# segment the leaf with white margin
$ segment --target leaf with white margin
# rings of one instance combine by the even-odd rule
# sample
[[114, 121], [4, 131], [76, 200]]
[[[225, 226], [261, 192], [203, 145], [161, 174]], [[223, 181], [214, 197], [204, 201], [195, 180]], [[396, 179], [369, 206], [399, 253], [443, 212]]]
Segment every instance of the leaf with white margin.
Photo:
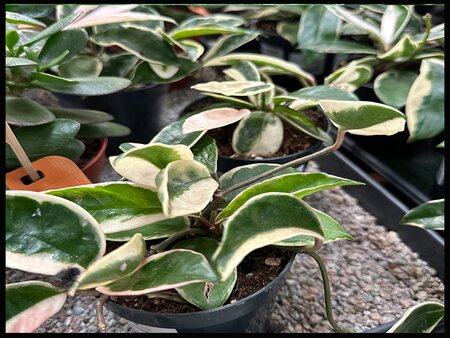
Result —
[[[183, 287], [177, 288], [176, 290], [185, 300], [203, 310], [207, 310], [217, 308], [224, 304], [231, 294], [237, 279], [237, 270], [235, 270], [228, 279], [223, 282], [215, 283], [207, 282], [191, 284]], [[173, 249], [186, 249], [201, 253], [210, 261], [212, 256], [219, 244], [217, 240], [205, 237], [198, 237], [177, 242], [174, 246]]]
[[31, 60], [25, 58], [13, 57], [6, 57], [5, 60], [5, 67], [9, 68], [12, 67], [32, 66], [36, 66], [39, 65], [35, 62]]
[[445, 213], [444, 204], [444, 199], [439, 199], [435, 200], [431, 200], [421, 204], [414, 208], [404, 215], [400, 221], [401, 224], [406, 224], [421, 227], [427, 229], [440, 230], [444, 230], [445, 225], [445, 221], [444, 217]]
[[254, 95], [260, 93], [266, 92], [274, 88], [275, 85], [259, 81], [212, 81], [207, 83], [202, 83], [192, 86], [191, 85], [191, 89], [195, 89], [200, 91], [209, 92], [220, 94], [227, 96], [245, 96]]
[[232, 200], [225, 209], [220, 212], [216, 218], [216, 222], [219, 222], [230, 216], [249, 199], [258, 195], [269, 192], [281, 192], [291, 194], [299, 198], [302, 198], [313, 193], [338, 186], [355, 185], [360, 185], [364, 183], [351, 180], [324, 173], [298, 173], [293, 173], [281, 175], [267, 179], [262, 182], [253, 185], [243, 191]]
[[182, 127], [183, 134], [187, 134], [199, 131], [203, 131], [217, 128], [225, 126], [236, 122], [240, 120], [246, 116], [250, 114], [250, 110], [246, 109], [240, 109], [230, 108], [224, 107], [226, 108], [218, 108], [207, 110], [191, 116], [184, 120]]
[[299, 27], [299, 23], [297, 22], [278, 22], [277, 26], [276, 27], [277, 34], [286, 40], [293, 46], [295, 46], [297, 42], [297, 38]]
[[215, 174], [217, 170], [218, 150], [216, 145], [216, 141], [211, 137], [205, 134], [191, 149], [194, 155], [194, 160], [199, 162], [203, 164], [207, 167], [211, 174]]
[[377, 54], [377, 50], [371, 47], [364, 44], [352, 41], [342, 40], [338, 40], [334, 41], [331, 41], [319, 43], [313, 43], [302, 47], [302, 49], [314, 51], [322, 53], [337, 54], [356, 54], [354, 53], [363, 54]]
[[339, 88], [350, 92], [354, 91], [372, 79], [373, 71], [372, 67], [363, 64], [359, 65], [352, 61], [348, 66], [339, 69], [330, 75], [325, 79], [325, 83], [335, 86]]
[[245, 20], [239, 16], [235, 15], [225, 14], [211, 14], [207, 16], [197, 16], [191, 17], [185, 20], [179, 24], [179, 28], [196, 27], [207, 25], [215, 24], [227, 27], [237, 27], [245, 24]]
[[165, 168], [171, 162], [179, 160], [193, 160], [193, 155], [189, 147], [182, 145], [167, 145], [160, 143], [152, 143], [141, 147], [131, 149], [120, 155], [115, 157], [110, 157], [110, 162], [114, 170], [124, 177], [136, 183], [152, 188], [156, 187], [155, 179], [161, 169]]
[[444, 305], [440, 303], [432, 301], [428, 301], [416, 305], [408, 309], [401, 317], [386, 333], [430, 333], [444, 316]]
[[163, 128], [158, 134], [153, 137], [149, 144], [156, 143], [160, 143], [170, 145], [174, 145], [181, 144], [185, 145], [189, 147], [193, 146], [206, 132], [206, 130], [191, 132], [187, 134], [183, 133], [183, 125], [187, 117], [185, 115], [179, 119]]
[[419, 47], [419, 43], [413, 41], [409, 35], [404, 35], [393, 47], [386, 52], [378, 56], [378, 58], [383, 60], [390, 61], [398, 61], [407, 60], [413, 56], [416, 52]]
[[253, 154], [257, 154], [263, 156], [268, 156], [277, 152], [283, 141], [283, 124], [280, 118], [274, 114], [261, 111], [253, 111], [241, 120], [238, 125], [234, 130], [232, 140], [232, 147], [234, 152], [239, 155], [247, 156]]
[[180, 67], [168, 65], [161, 65], [156, 63], [148, 62], [148, 63], [150, 67], [156, 75], [162, 79], [169, 79], [173, 77], [178, 71]]
[[178, 40], [195, 37], [200, 36], [222, 34], [239, 33], [244, 34], [242, 33], [252, 32], [247, 30], [231, 27], [223, 27], [218, 25], [214, 25], [210, 24], [211, 25], [207, 25], [194, 27], [178, 28], [170, 33], [173, 38]]
[[384, 103], [397, 108], [403, 107], [406, 103], [408, 94], [413, 83], [417, 77], [417, 73], [410, 71], [395, 70], [391, 71], [388, 71], [381, 74], [374, 80], [374, 91], [379, 99]]
[[191, 59], [192, 61], [196, 61], [205, 51], [205, 47], [201, 44], [191, 39], [185, 39], [178, 42], [182, 47], [183, 49]]
[[389, 106], [383, 104], [366, 101], [348, 101], [326, 100], [320, 100], [319, 104], [333, 124], [341, 130], [357, 135], [371, 136], [372, 135], [391, 135], [404, 130], [405, 124], [405, 115], [398, 110]]
[[71, 24], [68, 28], [83, 28], [101, 25], [117, 23], [125, 22], [148, 21], [163, 21], [170, 22], [175, 24], [176, 22], [171, 18], [165, 16], [155, 15], [138, 12], [128, 12], [124, 13], [117, 13], [109, 14], [105, 16], [94, 18], [89, 18], [87, 15], [76, 22]]
[[255, 32], [256, 33], [238, 34], [230, 34], [222, 37], [218, 39], [215, 43], [207, 52], [202, 58], [204, 62], [223, 56], [231, 52], [241, 46], [255, 39], [259, 34]]
[[214, 267], [221, 277], [221, 281], [227, 279], [242, 260], [251, 252], [256, 249], [299, 235], [309, 235], [324, 240], [324, 233], [319, 220], [313, 209], [299, 198], [286, 193], [277, 193], [271, 192], [259, 195], [250, 199], [235, 212], [223, 225], [224, 230], [220, 244], [212, 258]]
[[411, 15], [411, 10], [407, 6], [401, 5], [388, 5], [385, 11], [382, 16], [380, 28], [380, 33], [381, 37], [385, 44], [385, 45], [389, 45], [394, 42], [401, 33], [406, 26], [410, 19]]
[[150, 256], [144, 260], [140, 268], [130, 275], [119, 280], [104, 286], [97, 287], [96, 290], [104, 294], [111, 295], [141, 295], [180, 287], [194, 283], [210, 281], [216, 281], [217, 277], [204, 255], [190, 250], [180, 249], [175, 249]]
[[158, 188], [158, 196], [163, 208], [164, 214], [170, 218], [179, 216], [183, 216], [196, 213], [201, 211], [208, 205], [219, 185], [215, 180], [211, 178], [208, 168], [201, 163], [191, 160], [178, 160], [167, 165], [157, 176], [156, 181]]
[[122, 245], [91, 264], [88, 268], [79, 275], [75, 284], [71, 289], [72, 293], [77, 289], [88, 289], [108, 284], [119, 279], [127, 276], [136, 271], [144, 258], [146, 253], [146, 244], [141, 234], [138, 233], [134, 235], [130, 241]]
[[54, 275], [65, 269], [72, 267], [85, 268], [93, 261], [102, 256], [106, 249], [106, 241], [100, 226], [93, 216], [77, 204], [62, 198], [39, 192], [7, 190], [6, 198], [6, 266], [24, 271], [49, 275]]
[[[327, 214], [319, 210], [312, 208], [318, 217], [323, 229], [324, 233], [324, 239], [323, 243], [325, 244], [333, 241], [347, 239], [352, 241], [352, 237], [337, 221]], [[280, 246], [289, 246], [293, 247], [304, 246], [313, 246], [315, 241], [313, 236], [300, 235], [276, 243], [273, 245]]]
[[[426, 41], [428, 42], [437, 40], [442, 39], [445, 37], [445, 25], [446, 24], [442, 23], [431, 28], [428, 36]], [[425, 33], [421, 33], [413, 36], [412, 35], [412, 39], [416, 42], [422, 42], [425, 36]]]
[[106, 235], [136, 229], [168, 218], [162, 213], [162, 206], [156, 193], [145, 187], [129, 182], [107, 182], [46, 191], [47, 194], [61, 197], [77, 204], [91, 214], [97, 221]]
[[292, 74], [298, 78], [306, 80], [309, 84], [314, 85], [317, 83], [313, 75], [307, 72], [302, 69], [295, 63], [286, 61], [282, 59], [276, 57], [258, 54], [248, 53], [232, 53], [227, 55], [210, 59], [206, 62], [204, 64], [205, 67], [212, 66], [220, 66], [233, 64], [234, 62], [249, 61], [253, 62], [257, 66], [269, 66], [278, 70], [283, 71], [283, 74]]
[[25, 15], [16, 12], [6, 11], [5, 12], [5, 16], [6, 22], [12, 23], [15, 24], [23, 24], [37, 27], [44, 28], [46, 27], [46, 24], [40, 21]]
[[222, 95], [214, 93], [209, 93], [205, 92], [204, 94], [211, 97], [219, 99], [221, 101], [228, 102], [226, 103], [231, 103], [232, 106], [250, 109], [255, 109], [256, 107], [251, 103], [250, 102], [233, 97]]
[[57, 313], [64, 305], [67, 297], [66, 290], [55, 287], [49, 283], [38, 281], [27, 281], [25, 282], [7, 284], [5, 292], [5, 305], [6, 333], [31, 333], [38, 328], [48, 319]]
[[445, 72], [444, 61], [434, 58], [423, 60], [420, 67], [420, 73], [412, 85], [407, 98], [406, 103], [405, 110], [407, 118], [407, 124], [410, 135], [407, 142], [411, 142], [422, 139], [427, 139], [437, 135], [444, 131], [444, 107], [445, 93], [444, 76]]

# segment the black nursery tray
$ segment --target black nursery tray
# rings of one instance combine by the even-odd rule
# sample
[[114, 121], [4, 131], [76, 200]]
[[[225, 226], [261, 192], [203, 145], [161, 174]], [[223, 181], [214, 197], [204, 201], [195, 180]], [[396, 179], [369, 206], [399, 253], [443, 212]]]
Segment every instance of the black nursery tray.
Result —
[[[348, 186], [342, 187], [346, 192], [358, 199], [360, 205], [366, 210], [378, 219], [379, 223], [385, 226], [388, 230], [397, 232], [405, 244], [418, 254], [421, 259], [427, 262], [429, 266], [435, 269], [438, 277], [445, 283], [445, 264], [444, 238], [433, 231], [412, 226], [400, 225], [399, 222], [405, 213], [410, 209], [390, 192], [339, 151], [330, 155], [315, 159], [321, 170], [327, 173], [366, 183], [364, 189], [352, 186]], [[366, 331], [368, 333], [382, 333], [387, 331], [396, 321], [393, 321]], [[433, 332], [444, 332], [444, 321], [442, 320]]]

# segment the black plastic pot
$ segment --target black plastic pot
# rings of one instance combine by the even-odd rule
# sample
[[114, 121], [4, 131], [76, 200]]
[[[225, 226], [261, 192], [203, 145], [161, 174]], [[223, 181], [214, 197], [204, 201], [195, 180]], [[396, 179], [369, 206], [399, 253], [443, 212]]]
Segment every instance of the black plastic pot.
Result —
[[168, 85], [162, 84], [153, 84], [142, 88], [126, 90], [106, 95], [82, 97], [73, 95], [59, 94], [55, 94], [59, 100], [62, 106], [68, 107], [90, 109], [104, 111], [114, 116], [113, 121], [128, 126], [131, 130], [131, 134], [124, 137], [110, 137], [106, 152], [108, 156], [120, 154], [119, 144], [126, 142], [148, 143], [154, 135], [156, 135], [163, 126], [163, 117], [164, 112], [161, 105], [163, 96], [168, 90]]
[[[445, 283], [445, 243], [443, 238], [434, 231], [412, 226], [400, 225], [399, 221], [410, 208], [384, 187], [376, 181], [365, 171], [340, 151], [338, 151], [329, 155], [315, 159], [321, 170], [327, 173], [366, 183], [363, 189], [353, 186], [344, 186], [343, 189], [358, 200], [359, 204], [366, 210], [376, 217], [381, 224], [391, 231], [395, 231], [406, 245], [413, 251], [417, 253], [422, 260], [426, 261], [429, 266], [436, 270], [437, 276]], [[394, 325], [397, 320], [394, 320], [365, 331], [364, 333], [384, 333]], [[437, 333], [445, 332], [444, 318], [435, 328], [432, 332]]]
[[[255, 293], [232, 304], [229, 304], [216, 309], [187, 313], [154, 313], [130, 308], [111, 301], [107, 301], [106, 305], [112, 312], [132, 322], [140, 325], [131, 325], [145, 332], [168, 332], [191, 333], [263, 333], [268, 331], [269, 327], [269, 315], [275, 298], [278, 291], [284, 283], [288, 272], [295, 258], [295, 253], [277, 277], [264, 287]], [[173, 329], [169, 331], [166, 329]]]

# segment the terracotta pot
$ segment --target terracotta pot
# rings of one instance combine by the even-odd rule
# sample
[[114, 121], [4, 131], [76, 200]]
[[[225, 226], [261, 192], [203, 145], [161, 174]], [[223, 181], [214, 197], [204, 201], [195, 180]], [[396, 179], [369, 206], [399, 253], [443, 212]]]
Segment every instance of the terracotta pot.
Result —
[[106, 165], [107, 164], [106, 149], [108, 142], [108, 138], [101, 138], [99, 140], [101, 144], [100, 148], [96, 155], [82, 168], [83, 173], [89, 178], [92, 183], [99, 183], [102, 172]]

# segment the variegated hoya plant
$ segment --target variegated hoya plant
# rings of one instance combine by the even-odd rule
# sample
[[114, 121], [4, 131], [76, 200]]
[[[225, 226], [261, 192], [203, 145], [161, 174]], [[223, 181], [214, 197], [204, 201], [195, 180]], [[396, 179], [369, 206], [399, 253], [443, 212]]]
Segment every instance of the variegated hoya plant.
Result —
[[[30, 281], [8, 284], [6, 288], [6, 332], [30, 332], [60, 310], [67, 298], [76, 295], [95, 295], [99, 297], [97, 305], [99, 328], [104, 331], [103, 305], [109, 297], [150, 294], [157, 297], [171, 290], [201, 310], [216, 308], [224, 304], [235, 286], [237, 265], [253, 250], [267, 246], [309, 255], [317, 261], [323, 277], [328, 320], [338, 332], [346, 331], [335, 322], [332, 315], [329, 285], [325, 266], [317, 252], [323, 244], [333, 241], [351, 239], [351, 235], [329, 215], [308, 205], [303, 199], [307, 195], [336, 186], [357, 185], [362, 183], [320, 172], [306, 173], [292, 169], [304, 162], [330, 153], [339, 148], [346, 133], [365, 135], [390, 135], [405, 129], [405, 115], [396, 109], [383, 104], [350, 100], [319, 99], [318, 106], [338, 129], [336, 140], [315, 153], [282, 165], [258, 164], [235, 168], [219, 177], [216, 172], [218, 151], [214, 141], [201, 130], [183, 133], [184, 122], [161, 131], [149, 144], [124, 144], [120, 155], [110, 158], [111, 165], [125, 180], [40, 192], [6, 190], [6, 267], [54, 277], [54, 283]], [[77, 277], [69, 284], [58, 283], [56, 277], [69, 271]], [[120, 246], [107, 253], [106, 242], [121, 242]], [[309, 101], [317, 100], [312, 93]]]

